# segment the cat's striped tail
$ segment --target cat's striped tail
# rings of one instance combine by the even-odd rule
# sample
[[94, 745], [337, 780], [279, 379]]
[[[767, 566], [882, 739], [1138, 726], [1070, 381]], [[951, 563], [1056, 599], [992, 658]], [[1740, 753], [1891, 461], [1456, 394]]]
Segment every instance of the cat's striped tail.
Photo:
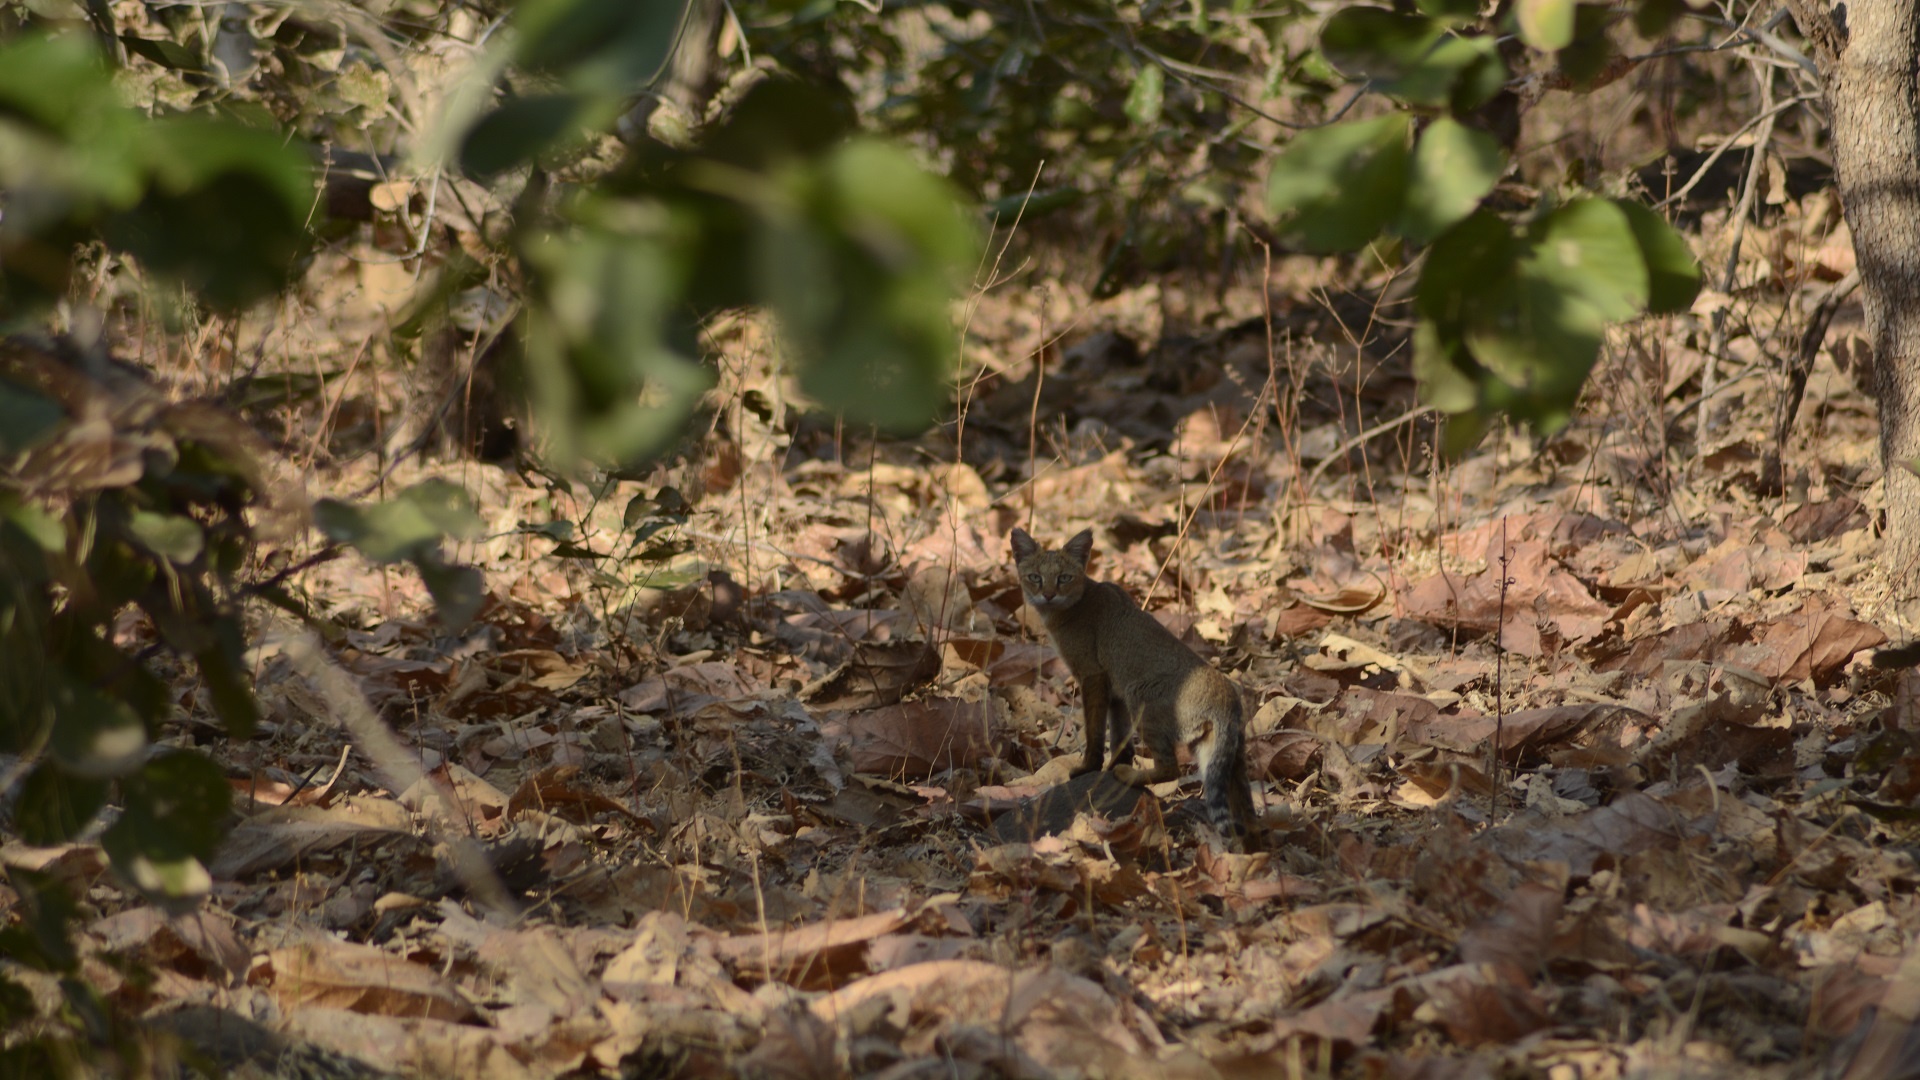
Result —
[[1243, 709], [1236, 692], [1230, 715], [1216, 720], [1207, 736], [1192, 748], [1202, 782], [1204, 803], [1213, 827], [1227, 840], [1242, 844], [1249, 851], [1257, 848], [1256, 824], [1245, 754], [1245, 729]]

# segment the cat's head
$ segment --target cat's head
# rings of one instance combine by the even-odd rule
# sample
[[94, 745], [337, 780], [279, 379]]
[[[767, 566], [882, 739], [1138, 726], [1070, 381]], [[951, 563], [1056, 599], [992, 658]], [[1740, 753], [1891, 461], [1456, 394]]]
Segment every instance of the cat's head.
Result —
[[1043, 611], [1069, 607], [1080, 599], [1086, 584], [1086, 567], [1093, 541], [1092, 530], [1083, 530], [1059, 549], [1044, 549], [1024, 530], [1015, 528], [1010, 536], [1017, 574], [1026, 602]]

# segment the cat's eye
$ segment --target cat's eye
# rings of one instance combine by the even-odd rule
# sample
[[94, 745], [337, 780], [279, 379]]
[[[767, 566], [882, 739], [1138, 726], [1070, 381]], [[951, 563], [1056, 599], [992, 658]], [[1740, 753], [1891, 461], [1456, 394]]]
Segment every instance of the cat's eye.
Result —
[[1038, 586], [1041, 582], [1041, 576], [1037, 573], [1031, 573], [1026, 576], [1028, 581]]
[[1063, 585], [1072, 582], [1074, 579], [1075, 575], [1071, 573], [1062, 573], [1058, 579], [1059, 583]]

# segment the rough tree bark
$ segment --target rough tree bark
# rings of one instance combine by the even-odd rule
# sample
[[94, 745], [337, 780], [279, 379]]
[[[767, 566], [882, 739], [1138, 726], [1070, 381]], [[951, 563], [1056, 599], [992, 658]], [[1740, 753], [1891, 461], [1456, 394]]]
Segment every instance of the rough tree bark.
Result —
[[1905, 466], [1920, 456], [1920, 7], [1911, 0], [1787, 0], [1821, 72], [1829, 119], [1837, 184], [1856, 253], [1880, 419], [1882, 460], [1886, 473], [1887, 527], [1883, 557], [1897, 599], [1920, 599], [1920, 478]]

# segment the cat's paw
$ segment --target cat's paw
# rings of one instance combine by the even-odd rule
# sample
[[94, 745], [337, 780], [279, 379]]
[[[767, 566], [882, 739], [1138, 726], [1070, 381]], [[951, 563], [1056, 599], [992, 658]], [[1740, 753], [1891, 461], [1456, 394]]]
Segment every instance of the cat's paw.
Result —
[[1265, 850], [1264, 842], [1257, 832], [1248, 829], [1238, 822], [1215, 825], [1213, 831], [1221, 842], [1223, 850], [1236, 855], [1250, 855], [1257, 854]]
[[1069, 770], [1069, 778], [1076, 778], [1094, 772], [1100, 771], [1101, 765], [1094, 763], [1083, 762]]
[[1113, 776], [1123, 784], [1138, 787], [1145, 787], [1151, 782], [1147, 771], [1135, 767], [1129, 764], [1117, 764], [1112, 770]]

